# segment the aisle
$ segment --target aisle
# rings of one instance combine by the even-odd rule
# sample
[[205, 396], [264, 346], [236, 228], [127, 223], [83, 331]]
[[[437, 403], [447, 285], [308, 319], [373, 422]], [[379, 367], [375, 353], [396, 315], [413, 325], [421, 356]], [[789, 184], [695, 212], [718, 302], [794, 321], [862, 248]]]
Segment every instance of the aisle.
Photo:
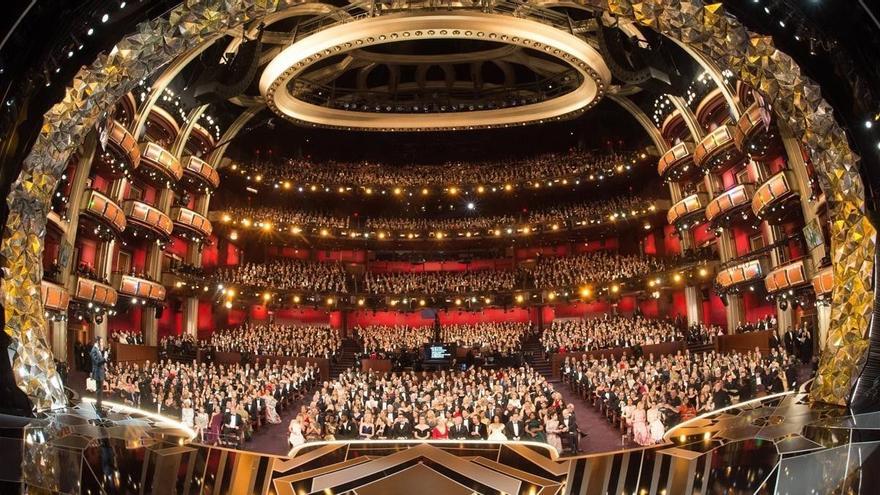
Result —
[[622, 432], [613, 426], [591, 406], [579, 397], [571, 393], [567, 384], [557, 381], [553, 386], [562, 394], [566, 404], [570, 403], [575, 405], [575, 413], [580, 431], [589, 435], [581, 438], [580, 445], [581, 453], [586, 454], [612, 451], [638, 446], [633, 442], [628, 440], [626, 443], [622, 443]]

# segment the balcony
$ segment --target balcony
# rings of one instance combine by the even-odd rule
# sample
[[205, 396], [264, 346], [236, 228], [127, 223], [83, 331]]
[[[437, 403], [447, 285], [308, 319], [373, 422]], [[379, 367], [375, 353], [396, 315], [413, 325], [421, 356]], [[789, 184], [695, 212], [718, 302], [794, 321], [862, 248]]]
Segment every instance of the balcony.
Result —
[[41, 299], [45, 310], [49, 311], [66, 312], [69, 304], [70, 298], [68, 291], [63, 287], [54, 283], [43, 280], [41, 284]]
[[699, 124], [704, 127], [708, 127], [712, 123], [719, 123], [724, 121], [728, 116], [728, 109], [727, 102], [720, 88], [716, 87], [712, 90], [699, 102], [695, 112], [695, 116]]
[[783, 221], [791, 215], [799, 211], [796, 204], [799, 196], [794, 187], [795, 179], [791, 171], [785, 170], [771, 177], [757, 189], [752, 200], [752, 210], [755, 215], [772, 223], [777, 223]]
[[661, 134], [667, 142], [675, 142], [676, 138], [680, 138], [683, 140], [690, 136], [690, 132], [680, 111], [676, 109], [665, 118], [661, 126]]
[[186, 149], [191, 153], [201, 152], [201, 156], [207, 156], [215, 146], [214, 137], [211, 132], [196, 122], [193, 127], [188, 141], [186, 144]]
[[819, 271], [811, 280], [816, 296], [828, 297], [832, 294], [834, 280], [833, 267], [831, 266], [827, 266]]
[[754, 194], [754, 186], [750, 184], [740, 184], [722, 193], [708, 203], [705, 212], [706, 218], [714, 228], [720, 226], [727, 226], [733, 221], [739, 218], [747, 219], [750, 213], [748, 207]]
[[123, 210], [114, 202], [109, 198], [100, 192], [95, 190], [86, 190], [84, 197], [84, 202], [82, 207], [81, 214], [94, 222], [94, 232], [100, 238], [106, 240], [117, 237], [126, 229], [127, 223]]
[[188, 156], [183, 159], [182, 163], [184, 184], [193, 190], [209, 192], [211, 190], [215, 189], [219, 186], [220, 180], [219, 175], [216, 169], [206, 162], [194, 156]]
[[113, 284], [117, 289], [119, 294], [138, 299], [142, 299], [146, 302], [164, 302], [166, 295], [166, 290], [164, 286], [156, 282], [130, 275], [113, 274]]
[[736, 145], [740, 152], [755, 160], [764, 160], [775, 157], [782, 149], [781, 142], [778, 137], [776, 127], [772, 123], [772, 113], [756, 101], [742, 115], [736, 125], [734, 138]]
[[171, 113], [156, 105], [152, 106], [147, 120], [145, 129], [147, 138], [153, 142], [161, 143], [168, 146], [175, 141], [180, 131], [180, 127], [176, 119]]
[[108, 126], [106, 147], [99, 149], [93, 163], [95, 169], [104, 173], [110, 178], [118, 178], [126, 176], [139, 167], [141, 159], [141, 151], [131, 133], [120, 123], [115, 120], [111, 120]]
[[770, 294], [786, 290], [798, 288], [810, 284], [810, 280], [807, 276], [807, 271], [803, 259], [777, 267], [769, 272], [765, 279], [765, 287]]
[[169, 216], [157, 209], [145, 203], [135, 200], [128, 200], [123, 203], [123, 207], [128, 223], [128, 229], [136, 237], [141, 237], [151, 240], [167, 241], [173, 230], [173, 224]]
[[765, 256], [734, 265], [719, 271], [716, 277], [716, 283], [722, 288], [727, 290], [758, 281], [762, 281], [767, 270], [768, 263], [766, 256]]
[[699, 168], [695, 166], [693, 159], [694, 146], [690, 143], [686, 142], [682, 142], [668, 150], [660, 159], [658, 163], [658, 173], [666, 180], [677, 182], [693, 176], [699, 172]]
[[183, 176], [183, 169], [176, 157], [162, 147], [157, 144], [151, 142], [141, 144], [141, 175], [149, 182], [159, 187], [169, 187], [174, 183], [178, 182]]
[[672, 206], [667, 213], [668, 224], [676, 226], [679, 230], [686, 230], [691, 222], [697, 224], [703, 219], [708, 199], [706, 193], [697, 193], [686, 197]]
[[110, 286], [94, 280], [78, 276], [75, 280], [75, 291], [73, 297], [78, 300], [83, 302], [105, 307], [112, 307], [116, 304], [118, 297], [117, 291]]
[[173, 219], [174, 232], [186, 239], [191, 239], [197, 242], [201, 242], [212, 234], [212, 224], [206, 217], [186, 208], [172, 208], [171, 216]]
[[695, 148], [693, 157], [695, 164], [704, 170], [716, 173], [722, 172], [743, 162], [745, 158], [736, 147], [734, 137], [734, 126], [722, 125], [704, 137]]

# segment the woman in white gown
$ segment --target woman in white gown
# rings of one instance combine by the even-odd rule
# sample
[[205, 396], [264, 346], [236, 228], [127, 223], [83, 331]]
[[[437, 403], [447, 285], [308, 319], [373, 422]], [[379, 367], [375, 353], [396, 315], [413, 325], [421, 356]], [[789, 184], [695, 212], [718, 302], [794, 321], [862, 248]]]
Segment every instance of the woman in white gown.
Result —
[[560, 435], [560, 424], [556, 411], [551, 411], [545, 422], [547, 443], [554, 447], [559, 452], [563, 451]]
[[653, 403], [647, 412], [647, 420], [650, 431], [651, 439], [656, 443], [661, 442], [665, 429], [665, 428], [661, 420], [661, 414], [657, 405]]
[[191, 428], [194, 426], [194, 421], [195, 415], [194, 410], [190, 399], [185, 399], [183, 407], [181, 410], [181, 422], [187, 426]]
[[277, 404], [277, 400], [267, 391], [261, 398], [265, 401], [266, 409], [266, 421], [271, 424], [276, 424], [281, 423], [281, 419], [276, 409]]
[[302, 430], [302, 426], [300, 422], [298, 417], [293, 419], [292, 419], [289, 425], [289, 434], [288, 441], [291, 448], [292, 449], [304, 444], [305, 440]]
[[501, 421], [500, 417], [496, 415], [493, 419], [491, 424], [489, 424], [487, 428], [489, 441], [506, 441], [507, 438], [504, 432], [505, 426]]

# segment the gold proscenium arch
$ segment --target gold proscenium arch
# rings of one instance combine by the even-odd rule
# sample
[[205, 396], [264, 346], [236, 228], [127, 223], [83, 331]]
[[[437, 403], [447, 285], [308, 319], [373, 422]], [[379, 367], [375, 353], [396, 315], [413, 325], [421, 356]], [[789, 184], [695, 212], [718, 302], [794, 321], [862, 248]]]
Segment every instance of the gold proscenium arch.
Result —
[[[610, 71], [597, 51], [582, 39], [548, 24], [507, 15], [466, 11], [391, 14], [368, 18], [327, 28], [305, 38], [284, 49], [265, 69], [260, 80], [260, 91], [270, 108], [283, 117], [298, 122], [325, 127], [367, 130], [410, 130], [467, 129], [517, 125], [529, 122], [541, 122], [574, 115], [594, 105], [603, 95], [611, 79]], [[488, 110], [440, 113], [379, 113], [352, 111], [313, 104], [298, 98], [289, 91], [288, 85], [311, 66], [325, 58], [376, 45], [424, 39], [469, 39], [490, 41], [535, 49], [556, 57], [580, 73], [582, 83], [573, 91], [545, 101], [526, 105]]]
[[[771, 38], [750, 33], [733, 17], [725, 14], [720, 4], [704, 5], [700, 0], [583, 0], [584, 5], [650, 28], [689, 46], [761, 93], [809, 153], [832, 213], [831, 236], [835, 285], [833, 290], [831, 322], [818, 376], [811, 393], [814, 400], [844, 404], [868, 351], [867, 332], [873, 298], [872, 277], [876, 232], [864, 214], [864, 187], [858, 172], [858, 158], [849, 147], [844, 130], [834, 121], [832, 109], [822, 97], [817, 85], [802, 75], [795, 61], [775, 48]], [[277, 0], [191, 0], [173, 10], [168, 17], [142, 23], [133, 34], [120, 41], [114, 49], [77, 73], [63, 100], [48, 111], [42, 129], [7, 199], [10, 210], [0, 249], [7, 261], [4, 279], [5, 332], [11, 337], [10, 354], [17, 384], [40, 410], [67, 404], [46, 336], [40, 292], [43, 244], [50, 201], [66, 162], [94, 126], [108, 119], [108, 110], [142, 79], [191, 48], [223, 31], [279, 11]]]

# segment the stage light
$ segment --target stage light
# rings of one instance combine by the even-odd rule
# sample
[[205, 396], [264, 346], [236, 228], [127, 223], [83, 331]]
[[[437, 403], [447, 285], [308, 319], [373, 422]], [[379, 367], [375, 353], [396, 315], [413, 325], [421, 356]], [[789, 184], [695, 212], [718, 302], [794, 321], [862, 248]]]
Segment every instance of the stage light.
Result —
[[548, 299], [552, 301], [553, 300], [554, 300], [556, 296], [555, 292], [550, 292], [548, 295]]
[[269, 301], [271, 298], [272, 297], [270, 293], [266, 292], [267, 293], [264, 293], [262, 297], [264, 301]]
[[372, 194], [372, 190], [371, 188], [367, 188], [366, 187], [365, 192], [367, 195], [371, 195]]
[[228, 309], [231, 309], [232, 307], [232, 303], [230, 301], [226, 301], [224, 306]]
[[226, 214], [225, 213], [222, 217], [222, 221], [225, 223], [227, 223], [232, 220], [231, 219], [230, 215]]
[[484, 186], [480, 185], [477, 189], [477, 192], [481, 194], [485, 192], [485, 190]]
[[580, 293], [581, 297], [589, 297], [591, 294], [591, 292], [590, 288], [586, 287], [582, 287], [584, 288], [581, 288]]
[[106, 23], [109, 19], [109, 14], [106, 13], [102, 15], [101, 20], [102, 23]]
[[230, 288], [226, 290], [226, 293], [228, 297], [232, 298], [236, 296], [236, 292], [234, 289]]
[[484, 299], [485, 303], [486, 304], [490, 304], [492, 300], [490, 300], [492, 299], [487, 297], [487, 298]]
[[616, 294], [617, 293], [619, 292], [619, 286], [616, 284], [611, 286], [611, 292]]
[[262, 180], [262, 175], [258, 175], [255, 177], [255, 181], [257, 182], [261, 182]]
[[272, 226], [272, 224], [270, 223], [264, 223], [262, 226], [263, 230], [266, 231], [271, 230]]
[[299, 303], [301, 299], [299, 295], [294, 295], [293, 300], [294, 303], [297, 304]]
[[522, 303], [524, 299], [523, 296], [524, 295], [518, 294], [516, 296], [516, 302], [518, 303]]
[[425, 306], [426, 302], [424, 299], [420, 299], [419, 301], [419, 305], [421, 306]]
[[327, 229], [321, 229], [320, 233], [322, 237], [323, 236], [325, 237], [330, 234], [329, 233]]
[[378, 234], [378, 238], [380, 239], [384, 239], [386, 234], [383, 232], [379, 232]]
[[234, 231], [230, 233], [230, 239], [234, 241], [238, 239], [238, 233]]
[[699, 274], [702, 278], [703, 277], [707, 276], [708, 272], [705, 268], [700, 268], [699, 270]]
[[289, 181], [285, 181], [283, 184], [283, 188], [287, 190], [291, 189], [292, 185], [291, 184]]
[[511, 184], [505, 184], [504, 189], [509, 192], [510, 191], [512, 191], [513, 187]]
[[360, 299], [358, 299], [358, 306], [363, 306], [365, 302], [366, 301], [362, 298]]
[[329, 305], [333, 305], [334, 303], [334, 299], [332, 297], [328, 297], [326, 302], [328, 306]]
[[393, 193], [396, 195], [400, 195], [402, 192], [400, 188], [394, 188]]
[[449, 193], [452, 195], [456, 195], [458, 191], [459, 190], [455, 187], [451, 187], [449, 190]]
[[469, 202], [468, 204], [467, 202], [467, 209], [472, 210], [476, 209], [475, 208], [475, 204], [473, 202]]
[[559, 229], [559, 228], [558, 224], [553, 224], [551, 228], [555, 231]]
[[455, 301], [454, 301], [456, 306], [462, 305], [461, 304], [461, 299], [457, 299], [459, 298], [455, 299]]

